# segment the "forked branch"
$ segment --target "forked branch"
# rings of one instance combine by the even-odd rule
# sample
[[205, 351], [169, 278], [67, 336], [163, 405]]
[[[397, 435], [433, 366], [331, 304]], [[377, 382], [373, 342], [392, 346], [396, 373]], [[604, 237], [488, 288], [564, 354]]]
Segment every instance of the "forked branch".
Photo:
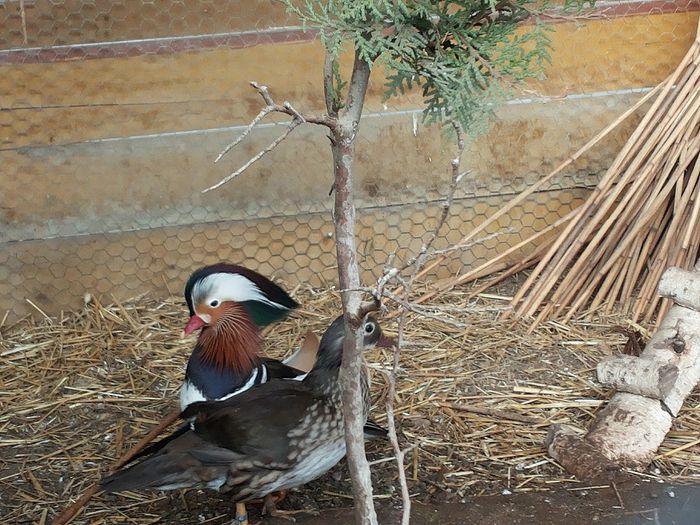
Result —
[[270, 94], [268, 87], [253, 81], [249, 84], [259, 93], [266, 105], [235, 140], [227, 145], [219, 154], [215, 160], [215, 163], [220, 161], [229, 151], [242, 142], [259, 123], [268, 115], [272, 113], [280, 113], [288, 115], [293, 118], [284, 132], [265, 148], [249, 159], [244, 165], [215, 184], [203, 190], [202, 193], [206, 193], [220, 187], [240, 175], [252, 165], [274, 149], [289, 136], [294, 129], [301, 124], [308, 123], [324, 126], [333, 131], [337, 124], [336, 119], [327, 115], [305, 115], [297, 111], [288, 101], [281, 104], [276, 103]]

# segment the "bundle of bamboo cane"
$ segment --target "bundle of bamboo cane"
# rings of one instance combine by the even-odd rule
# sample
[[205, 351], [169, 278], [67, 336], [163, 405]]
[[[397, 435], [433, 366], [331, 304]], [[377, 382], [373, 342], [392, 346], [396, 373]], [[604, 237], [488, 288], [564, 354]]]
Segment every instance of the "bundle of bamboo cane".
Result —
[[[597, 186], [583, 204], [548, 229], [563, 228], [552, 244], [537, 242], [544, 232], [539, 232], [496, 258], [438, 287], [418, 300], [422, 302], [457, 284], [501, 270], [507, 275], [536, 263], [534, 270], [512, 300], [515, 315], [535, 317], [535, 325], [549, 317], [563, 316], [568, 319], [584, 310], [611, 309], [618, 303], [630, 310], [634, 321], [650, 321], [657, 313], [660, 320], [670, 306], [670, 301], [656, 295], [657, 284], [664, 269], [669, 266], [691, 268], [697, 258], [700, 245], [700, 41], [700, 29], [694, 43], [674, 73], [553, 172], [517, 197], [463, 240], [470, 240], [535, 191], [541, 188], [605, 136], [642, 104], [657, 95], [651, 107]], [[505, 265], [508, 255], [527, 245], [539, 245], [528, 258], [515, 264]]]

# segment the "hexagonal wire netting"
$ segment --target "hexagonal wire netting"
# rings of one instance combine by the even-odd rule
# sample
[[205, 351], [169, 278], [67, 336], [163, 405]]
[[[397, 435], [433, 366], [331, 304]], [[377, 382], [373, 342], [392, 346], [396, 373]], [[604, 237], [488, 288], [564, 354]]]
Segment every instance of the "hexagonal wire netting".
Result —
[[[246, 173], [219, 190], [204, 194], [200, 191], [221, 179], [271, 142], [284, 129], [272, 118], [218, 164], [212, 161], [263, 106], [247, 83], [254, 79], [269, 86], [277, 100], [288, 100], [303, 111], [320, 111], [322, 49], [313, 32], [304, 32], [278, 3], [213, 0], [186, 1], [26, 0], [0, 2], [0, 162], [3, 188], [0, 197], [0, 307], [16, 318], [39, 309], [51, 313], [79, 306], [84, 293], [123, 298], [145, 292], [177, 294], [191, 269], [218, 260], [236, 261], [285, 280], [319, 286], [335, 283], [335, 258], [331, 206], [331, 158], [322, 129], [301, 128]], [[600, 3], [593, 13], [576, 20], [552, 14], [553, 61], [545, 80], [530, 83], [522, 96], [499, 107], [486, 133], [471, 138], [462, 163], [469, 172], [458, 192], [438, 248], [456, 242], [519, 191], [549, 172], [671, 71], [694, 37], [697, 5], [679, 0], [660, 3], [643, 0]], [[450, 174], [449, 160], [455, 149], [437, 130], [420, 125], [420, 97], [415, 93], [384, 103], [381, 70], [373, 74], [357, 149], [356, 190], [359, 210], [358, 243], [366, 281], [378, 276], [391, 253], [402, 257], [416, 250], [435, 225]], [[516, 208], [498, 224], [507, 232], [452, 256], [438, 269], [436, 277], [450, 275], [499, 253], [565, 214], [582, 199], [623, 143], [636, 121], [633, 117], [619, 131], [577, 162], [551, 186]]]

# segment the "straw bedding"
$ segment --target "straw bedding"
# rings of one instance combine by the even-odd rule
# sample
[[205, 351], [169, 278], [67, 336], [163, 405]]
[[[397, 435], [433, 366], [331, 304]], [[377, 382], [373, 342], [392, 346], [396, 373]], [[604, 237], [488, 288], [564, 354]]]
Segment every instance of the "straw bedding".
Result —
[[[410, 316], [397, 385], [396, 413], [401, 445], [408, 448], [406, 468], [411, 492], [417, 500], [459, 500], [476, 494], [574, 488], [575, 482], [548, 457], [542, 443], [550, 423], [563, 421], [584, 426], [610, 394], [594, 383], [594, 366], [603, 354], [621, 350], [627, 338], [614, 327], [630, 325], [623, 317], [591, 315], [593, 320], [574, 319], [565, 324], [549, 321], [528, 334], [528, 324], [505, 324], [497, 318], [510, 299], [513, 281], [490, 293], [469, 298], [469, 289], [456, 290], [442, 295], [437, 305], [442, 321]], [[48, 523], [175, 405], [185, 362], [194, 340], [177, 337], [187, 317], [180, 297], [163, 300], [145, 296], [107, 306], [90, 299], [82, 310], [0, 327], [0, 514], [9, 522]], [[224, 523], [231, 520], [231, 504], [224, 495], [192, 491], [168, 493], [136, 493], [95, 497], [72, 523]], [[634, 474], [648, 479], [687, 481], [700, 479], [700, 394], [691, 396], [659, 453], [652, 471]], [[294, 294], [304, 308], [276, 327], [267, 338], [268, 354], [279, 357], [297, 346], [308, 328], [320, 333], [340, 309], [336, 291], [298, 288]], [[286, 506], [323, 508], [348, 504], [351, 488], [343, 465], [290, 496]], [[369, 443], [377, 497], [384, 500], [397, 497], [395, 467], [389, 443]], [[374, 350], [366, 355], [373, 374], [374, 419], [384, 423], [385, 371], [390, 370], [391, 354], [384, 350]], [[396, 332], [395, 320], [384, 323], [388, 333]]]

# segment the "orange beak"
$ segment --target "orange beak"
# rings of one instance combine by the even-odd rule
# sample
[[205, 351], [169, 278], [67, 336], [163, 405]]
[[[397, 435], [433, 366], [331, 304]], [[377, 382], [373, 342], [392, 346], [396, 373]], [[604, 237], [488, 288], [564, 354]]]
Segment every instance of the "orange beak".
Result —
[[188, 322], [183, 331], [182, 337], [184, 337], [201, 328], [206, 324], [201, 318], [196, 315], [193, 315]]

